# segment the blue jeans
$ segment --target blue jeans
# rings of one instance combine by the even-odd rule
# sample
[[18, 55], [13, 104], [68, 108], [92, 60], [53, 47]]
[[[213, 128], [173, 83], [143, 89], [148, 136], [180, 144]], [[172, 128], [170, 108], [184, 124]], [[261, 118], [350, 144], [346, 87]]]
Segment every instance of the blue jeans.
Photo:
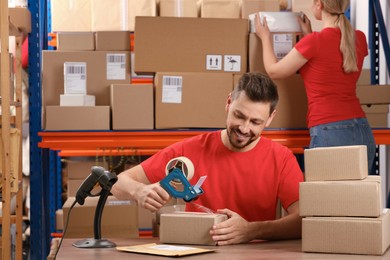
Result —
[[343, 146], [354, 145], [367, 145], [368, 164], [368, 168], [369, 174], [375, 174], [375, 162], [376, 146], [373, 134], [370, 126], [366, 118], [355, 118], [355, 119], [340, 121], [332, 123], [324, 124], [313, 127], [310, 128], [310, 138], [311, 136], [310, 148], [321, 147]]

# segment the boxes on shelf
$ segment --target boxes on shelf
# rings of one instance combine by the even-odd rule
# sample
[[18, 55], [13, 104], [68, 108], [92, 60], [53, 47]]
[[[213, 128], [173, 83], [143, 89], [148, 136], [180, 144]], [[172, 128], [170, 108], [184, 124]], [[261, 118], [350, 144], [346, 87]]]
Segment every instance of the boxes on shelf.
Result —
[[176, 212], [174, 213], [165, 213], [160, 215], [160, 242], [163, 243], [188, 244], [205, 245], [215, 245], [215, 241], [213, 241], [209, 232], [213, 225], [217, 224], [226, 220], [228, 215], [222, 214], [205, 213], [195, 212]]
[[[103, 212], [101, 222], [101, 235], [106, 238], [120, 237], [129, 238], [134, 238], [139, 236], [138, 227], [138, 207], [134, 201], [121, 201], [112, 196], [108, 196]], [[84, 205], [77, 204], [71, 211], [69, 219], [68, 228], [65, 237], [68, 238], [89, 238], [94, 236], [94, 220], [95, 212], [99, 197], [86, 197]], [[63, 223], [66, 224], [69, 210], [70, 207], [75, 200], [75, 197], [69, 197], [63, 206]]]
[[226, 115], [225, 106], [228, 95], [233, 89], [233, 74], [221, 73], [167, 73], [157, 73], [155, 79], [156, 96], [155, 101], [155, 129], [182, 128], [224, 128], [226, 125]]
[[76, 94], [61, 94], [60, 97], [60, 106], [95, 106], [95, 96], [90, 95]]
[[95, 50], [95, 44], [94, 33], [92, 32], [57, 32], [57, 50], [78, 51], [91, 51]]
[[368, 175], [367, 148], [365, 145], [354, 145], [350, 146], [321, 147], [309, 149], [305, 149], [304, 153], [305, 161], [305, 177], [306, 181], [354, 180], [360, 180], [366, 178]]
[[241, 9], [241, 17], [244, 18], [248, 19], [250, 14], [252, 14], [261, 11], [276, 12], [280, 11], [280, 9], [279, 0], [242, 0]]
[[239, 0], [202, 0], [200, 4], [201, 4], [201, 17], [204, 18], [237, 18], [237, 19], [241, 17], [241, 1]]
[[170, 0], [160, 0], [159, 5], [159, 16], [162, 17], [199, 17], [200, 9], [198, 4], [198, 0], [188, 0], [184, 1]]
[[121, 0], [91, 0], [91, 25], [92, 31], [116, 31], [121, 30], [130, 31], [134, 31], [135, 23], [135, 17], [140, 16], [156, 16], [157, 12], [157, 5], [156, 0], [129, 0], [125, 1]]
[[96, 31], [95, 34], [95, 38], [96, 50], [99, 51], [130, 51], [131, 43], [130, 35], [130, 31]]
[[360, 104], [368, 105], [377, 104], [390, 104], [390, 85], [358, 85], [356, 91], [356, 93], [360, 101]]
[[108, 106], [46, 106], [45, 130], [54, 130], [58, 131], [65, 130], [110, 130], [110, 107]]
[[388, 117], [389, 111], [389, 105], [385, 104], [387, 105], [362, 105], [363, 110], [365, 113], [368, 121], [371, 127], [376, 128], [387, 128], [389, 125]]
[[245, 19], [228, 19], [169, 17], [136, 17], [135, 58], [135, 64], [134, 69], [137, 74], [160, 72], [197, 72], [234, 73], [241, 74], [246, 72], [247, 66], [248, 21]]
[[51, 1], [51, 23], [53, 32], [70, 31], [91, 31], [91, 0], [79, 0], [75, 1], [71, 0], [58, 0], [54, 1]]
[[304, 217], [311, 216], [336, 216], [359, 217], [379, 217], [382, 212], [381, 187], [381, 176], [369, 176], [362, 180], [338, 181], [324, 181], [304, 182], [300, 183], [300, 190], [299, 188], [300, 198], [299, 204], [300, 210], [300, 215]]
[[111, 109], [112, 115], [112, 130], [125, 130], [148, 129], [154, 129], [154, 90], [152, 84], [112, 84], [110, 87]]

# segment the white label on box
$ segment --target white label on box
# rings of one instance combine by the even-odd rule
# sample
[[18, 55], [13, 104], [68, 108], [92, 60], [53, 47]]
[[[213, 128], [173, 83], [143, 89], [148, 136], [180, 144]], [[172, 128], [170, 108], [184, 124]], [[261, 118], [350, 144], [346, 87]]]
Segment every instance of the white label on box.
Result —
[[276, 57], [279, 61], [281, 59], [289, 53], [293, 47], [293, 38], [292, 34], [274, 34], [273, 37], [273, 42], [274, 52], [276, 56]]
[[86, 83], [86, 63], [84, 62], [65, 62], [64, 65], [64, 93], [67, 94], [86, 94], [86, 88], [87, 90]]
[[162, 93], [162, 103], [182, 103], [182, 81], [183, 81], [181, 76], [163, 76]]
[[225, 55], [224, 58], [224, 71], [235, 72], [240, 72], [241, 68], [241, 56], [239, 55]]
[[206, 55], [206, 70], [222, 70], [222, 55]]
[[126, 54], [107, 54], [107, 80], [125, 80], [126, 78]]

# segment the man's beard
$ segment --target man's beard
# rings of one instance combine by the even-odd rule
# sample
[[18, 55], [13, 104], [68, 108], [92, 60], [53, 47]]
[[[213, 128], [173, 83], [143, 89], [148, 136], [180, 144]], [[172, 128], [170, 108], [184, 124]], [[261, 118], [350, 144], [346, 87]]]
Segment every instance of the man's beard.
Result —
[[[227, 129], [227, 133], [230, 145], [235, 149], [241, 150], [249, 145], [254, 141], [256, 140], [256, 137], [250, 134], [246, 134], [246, 135], [241, 133], [238, 128], [230, 128], [232, 129]], [[246, 137], [250, 137], [249, 138], [246, 142], [238, 142], [236, 136], [235, 136], [237, 133]]]

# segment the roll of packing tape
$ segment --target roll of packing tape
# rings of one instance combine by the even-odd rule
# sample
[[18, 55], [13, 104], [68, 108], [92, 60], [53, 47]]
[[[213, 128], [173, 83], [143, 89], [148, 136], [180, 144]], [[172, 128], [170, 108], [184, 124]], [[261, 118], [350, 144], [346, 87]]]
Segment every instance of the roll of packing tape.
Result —
[[194, 174], [194, 168], [193, 164], [189, 158], [182, 156], [181, 157], [177, 157], [172, 159], [167, 163], [165, 171], [165, 172], [167, 176], [172, 168], [177, 168], [181, 169], [181, 170], [187, 179], [187, 180], [191, 180]]

